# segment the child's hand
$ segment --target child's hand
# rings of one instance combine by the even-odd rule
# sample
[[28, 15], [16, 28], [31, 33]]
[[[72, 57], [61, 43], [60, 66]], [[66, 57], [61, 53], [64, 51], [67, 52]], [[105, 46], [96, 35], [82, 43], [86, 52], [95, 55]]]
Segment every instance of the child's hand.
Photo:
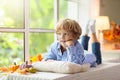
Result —
[[70, 39], [65, 42], [65, 43], [67, 47], [72, 46], [74, 46], [74, 41], [71, 39]]

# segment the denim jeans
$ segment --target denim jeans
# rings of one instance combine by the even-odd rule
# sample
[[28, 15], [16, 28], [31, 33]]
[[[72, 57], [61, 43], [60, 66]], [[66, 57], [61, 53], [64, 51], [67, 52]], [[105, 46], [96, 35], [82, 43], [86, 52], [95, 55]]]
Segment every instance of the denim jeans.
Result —
[[[102, 59], [100, 47], [100, 43], [99, 42], [95, 42], [93, 43], [92, 44], [92, 52], [96, 57], [97, 60], [96, 61], [97, 64], [101, 64], [102, 63]], [[82, 44], [84, 49], [87, 50], [88, 50], [88, 44], [90, 37], [86, 36], [82, 36], [81, 43]]]

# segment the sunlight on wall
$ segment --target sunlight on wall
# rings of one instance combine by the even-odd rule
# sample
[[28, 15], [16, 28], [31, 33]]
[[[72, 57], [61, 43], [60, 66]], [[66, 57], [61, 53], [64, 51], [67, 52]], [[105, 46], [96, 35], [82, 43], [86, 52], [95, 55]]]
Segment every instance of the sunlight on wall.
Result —
[[91, 4], [90, 17], [91, 19], [95, 19], [98, 15], [99, 17], [100, 12], [99, 14], [100, 10], [100, 0], [91, 0]]
[[79, 12], [80, 10], [79, 14], [80, 12], [79, 17], [81, 19], [79, 19], [81, 27], [84, 28], [85, 27], [88, 20], [91, 19], [95, 19], [98, 15], [99, 17], [99, 12], [100, 8], [99, 10], [100, 0], [81, 0], [80, 5], [80, 6], [79, 10], [80, 8]]
[[[84, 31], [85, 28], [84, 28], [86, 25], [89, 19], [95, 19], [98, 15], [99, 17], [99, 13], [100, 7], [99, 8], [100, 4], [100, 0], [81, 0], [80, 5], [80, 6], [79, 10], [80, 8], [79, 12], [80, 10], [79, 14], [80, 12], [79, 16], [80, 20], [79, 18], [79, 22], [82, 28], [82, 31]], [[89, 49], [91, 52], [91, 40], [89, 43]], [[83, 33], [84, 32], [82, 32], [82, 33]]]

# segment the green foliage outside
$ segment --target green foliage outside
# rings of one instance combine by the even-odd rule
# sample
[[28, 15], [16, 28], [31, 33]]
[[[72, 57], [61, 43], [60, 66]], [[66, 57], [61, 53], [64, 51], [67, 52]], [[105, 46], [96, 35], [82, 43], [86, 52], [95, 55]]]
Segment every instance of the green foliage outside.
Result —
[[[6, 65], [6, 66], [13, 63], [13, 60], [22, 61], [23, 61], [24, 56], [22, 55], [24, 55], [23, 52], [23, 39], [22, 41], [23, 37], [23, 36], [22, 32], [21, 34], [17, 33], [0, 33], [0, 45], [1, 43], [0, 48], [0, 66]], [[19, 57], [21, 58], [18, 58]]]

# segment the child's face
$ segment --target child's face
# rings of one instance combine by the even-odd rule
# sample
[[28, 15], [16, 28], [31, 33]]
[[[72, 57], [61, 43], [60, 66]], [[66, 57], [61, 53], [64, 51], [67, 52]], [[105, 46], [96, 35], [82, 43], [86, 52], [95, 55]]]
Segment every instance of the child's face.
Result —
[[66, 30], [62, 30], [57, 33], [57, 38], [61, 45], [65, 47], [67, 45], [65, 43], [68, 41], [74, 41], [73, 34], [70, 32], [64, 31]]

